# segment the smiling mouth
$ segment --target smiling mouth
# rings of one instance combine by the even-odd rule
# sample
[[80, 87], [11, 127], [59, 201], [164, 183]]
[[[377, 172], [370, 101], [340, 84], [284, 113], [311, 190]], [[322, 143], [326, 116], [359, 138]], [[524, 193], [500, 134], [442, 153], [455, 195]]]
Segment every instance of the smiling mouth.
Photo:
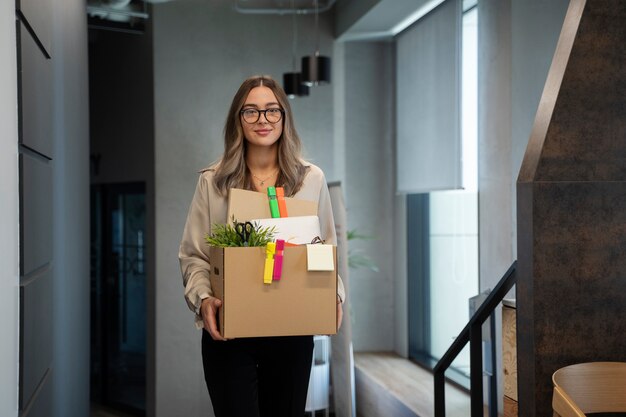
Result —
[[263, 134], [271, 132], [272, 131], [268, 129], [266, 130], [257, 130], [254, 132], [261, 134]]

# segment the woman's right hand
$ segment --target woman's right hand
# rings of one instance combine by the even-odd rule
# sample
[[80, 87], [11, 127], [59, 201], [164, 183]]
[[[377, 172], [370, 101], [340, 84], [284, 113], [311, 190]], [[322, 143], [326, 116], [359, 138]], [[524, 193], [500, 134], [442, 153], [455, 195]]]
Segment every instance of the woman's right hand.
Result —
[[204, 329], [209, 332], [212, 338], [217, 341], [226, 341], [227, 339], [223, 338], [220, 334], [217, 328], [217, 312], [219, 308], [222, 304], [222, 301], [214, 297], [210, 296], [207, 298], [203, 299], [201, 305], [200, 310], [202, 317], [204, 325]]

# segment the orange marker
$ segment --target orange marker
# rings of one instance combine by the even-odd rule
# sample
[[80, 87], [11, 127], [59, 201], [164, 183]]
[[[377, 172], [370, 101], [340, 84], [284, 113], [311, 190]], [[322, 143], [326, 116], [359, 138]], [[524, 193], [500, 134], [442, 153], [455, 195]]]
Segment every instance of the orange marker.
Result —
[[288, 217], [286, 202], [284, 198], [284, 188], [282, 187], [276, 187], [276, 193], [278, 204], [280, 215], [281, 218]]

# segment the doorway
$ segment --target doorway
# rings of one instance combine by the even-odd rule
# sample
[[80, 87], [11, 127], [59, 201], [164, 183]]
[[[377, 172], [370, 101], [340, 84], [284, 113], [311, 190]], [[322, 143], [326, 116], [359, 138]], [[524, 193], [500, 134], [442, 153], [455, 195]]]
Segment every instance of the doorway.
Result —
[[146, 405], [146, 244], [146, 201], [145, 182], [92, 185], [91, 190], [91, 397], [94, 402], [140, 416], [145, 415]]

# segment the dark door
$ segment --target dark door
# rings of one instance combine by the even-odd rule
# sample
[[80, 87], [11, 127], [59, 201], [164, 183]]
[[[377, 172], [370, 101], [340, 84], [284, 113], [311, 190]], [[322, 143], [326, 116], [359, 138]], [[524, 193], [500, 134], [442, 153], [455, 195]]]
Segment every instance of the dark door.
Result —
[[145, 415], [146, 335], [146, 279], [145, 262], [146, 204], [144, 183], [92, 185], [91, 194], [91, 388], [92, 401], [138, 415]]

